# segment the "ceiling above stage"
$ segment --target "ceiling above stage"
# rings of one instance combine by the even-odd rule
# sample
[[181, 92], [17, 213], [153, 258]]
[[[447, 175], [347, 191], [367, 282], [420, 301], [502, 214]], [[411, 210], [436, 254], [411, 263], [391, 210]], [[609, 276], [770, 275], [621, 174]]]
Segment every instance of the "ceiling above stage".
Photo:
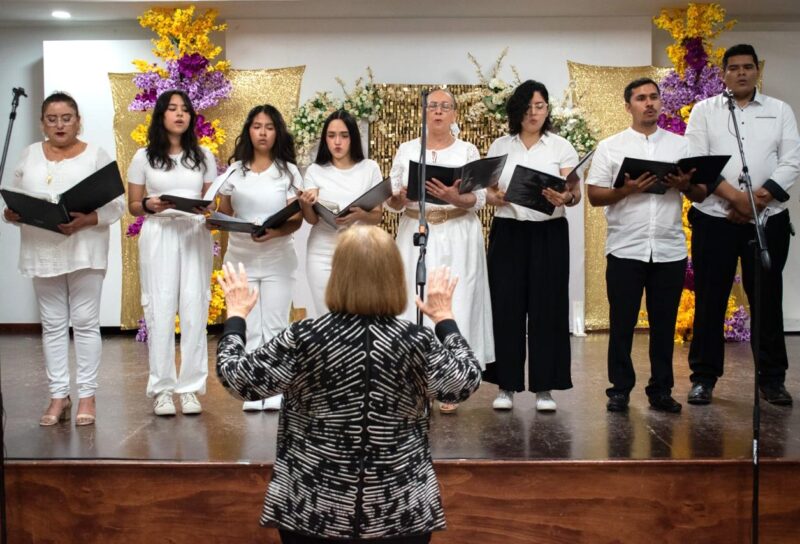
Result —
[[[572, 0], [559, 2], [550, 0], [442, 0], [435, 2], [428, 0], [273, 0], [253, 1], [231, 0], [194, 0], [199, 8], [214, 7], [219, 10], [221, 19], [288, 18], [319, 18], [400, 17], [404, 18], [433, 17], [523, 17], [550, 16], [651, 16], [664, 6], [682, 5], [686, 2], [669, 0]], [[21, 22], [35, 22], [65, 25], [71, 21], [57, 21], [50, 16], [53, 10], [66, 10], [72, 14], [71, 22], [132, 20], [149, 7], [186, 5], [191, 2], [144, 2], [136, 0], [0, 0], [0, 25]], [[731, 17], [745, 17], [749, 20], [764, 17], [786, 21], [800, 21], [800, 3], [796, 0], [721, 0]]]

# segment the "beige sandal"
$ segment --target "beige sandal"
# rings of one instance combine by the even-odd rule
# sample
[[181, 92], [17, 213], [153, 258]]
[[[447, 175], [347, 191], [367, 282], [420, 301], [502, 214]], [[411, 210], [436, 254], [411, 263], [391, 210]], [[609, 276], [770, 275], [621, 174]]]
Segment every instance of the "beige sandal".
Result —
[[[68, 396], [58, 415], [54, 415], [46, 413], [40, 417], [39, 426], [53, 426], [62, 421], [69, 420], [71, 415], [71, 401], [69, 396]], [[54, 400], [63, 400], [61, 399], [51, 399], [51, 404], [48, 408], [48, 412]]]
[[441, 413], [448, 414], [456, 412], [456, 411], [458, 407], [458, 403], [440, 403], [439, 409]]
[[[96, 418], [96, 406], [94, 400], [95, 397], [88, 397], [79, 399], [78, 411], [75, 422], [75, 426], [83, 426], [94, 425]], [[81, 412], [82, 408], [81, 404], [86, 400], [87, 400], [92, 399], [91, 406], [89, 411]]]

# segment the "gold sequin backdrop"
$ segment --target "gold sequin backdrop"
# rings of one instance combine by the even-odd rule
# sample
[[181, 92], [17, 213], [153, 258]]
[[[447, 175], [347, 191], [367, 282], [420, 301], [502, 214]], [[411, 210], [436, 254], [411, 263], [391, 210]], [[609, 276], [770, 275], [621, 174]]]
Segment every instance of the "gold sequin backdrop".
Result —
[[[630, 127], [630, 117], [624, 107], [623, 91], [628, 82], [645, 76], [660, 81], [670, 69], [650, 66], [626, 67], [597, 66], [568, 62], [570, 78], [575, 84], [575, 103], [585, 110], [589, 122], [599, 130], [598, 141]], [[587, 199], [585, 207], [585, 326], [587, 330], [607, 329], [609, 325], [609, 309], [606, 292], [605, 271], [605, 249], [606, 224], [603, 209], [590, 206]]]
[[[227, 74], [232, 83], [232, 96], [216, 107], [203, 112], [207, 119], [220, 118], [227, 133], [226, 143], [221, 146], [219, 156], [225, 159], [232, 154], [234, 141], [248, 112], [254, 105], [268, 103], [278, 108], [287, 120], [293, 116], [298, 106], [300, 87], [305, 66], [271, 70], [232, 70]], [[134, 74], [109, 74], [114, 108], [114, 126], [117, 160], [124, 177], [137, 146], [130, 136], [133, 129], [146, 118], [144, 113], [128, 111], [128, 105], [138, 91], [132, 81]], [[137, 241], [124, 236], [127, 228], [134, 218], [126, 213], [122, 220], [122, 280], [121, 329], [137, 328], [141, 317], [140, 292]]]

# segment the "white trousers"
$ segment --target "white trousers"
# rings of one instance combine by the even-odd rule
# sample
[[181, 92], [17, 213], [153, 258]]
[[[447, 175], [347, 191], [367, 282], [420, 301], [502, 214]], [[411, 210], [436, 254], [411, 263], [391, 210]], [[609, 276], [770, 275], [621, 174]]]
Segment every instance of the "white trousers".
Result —
[[[147, 387], [147, 395], [151, 397], [163, 392], [204, 394], [208, 372], [208, 357], [206, 333], [212, 265], [212, 240], [200, 217], [172, 218], [150, 216], [144, 223], [139, 238], [139, 252], [141, 299], [148, 330], [148, 343], [150, 372]], [[174, 331], [176, 312], [180, 318], [181, 337], [180, 344], [180, 373], [176, 372]]]
[[328, 281], [331, 273], [332, 259], [335, 250], [337, 238], [337, 232], [325, 224], [318, 224], [312, 227], [307, 243], [306, 260], [306, 274], [317, 318], [329, 311], [325, 303], [325, 293]]
[[33, 277], [33, 286], [38, 302], [42, 326], [43, 350], [51, 398], [66, 398], [70, 391], [69, 350], [69, 326], [71, 321], [73, 327], [77, 372], [76, 380], [81, 398], [94, 396], [97, 386], [97, 378], [101, 355], [101, 341], [99, 311], [105, 269], [83, 269], [52, 277]]
[[251, 352], [267, 342], [285, 329], [288, 325], [297, 265], [297, 258], [292, 246], [292, 251], [283, 258], [274, 262], [270, 269], [252, 277], [246, 263], [245, 267], [248, 272], [248, 282], [251, 288], [260, 294], [254, 309], [246, 316], [246, 351]]

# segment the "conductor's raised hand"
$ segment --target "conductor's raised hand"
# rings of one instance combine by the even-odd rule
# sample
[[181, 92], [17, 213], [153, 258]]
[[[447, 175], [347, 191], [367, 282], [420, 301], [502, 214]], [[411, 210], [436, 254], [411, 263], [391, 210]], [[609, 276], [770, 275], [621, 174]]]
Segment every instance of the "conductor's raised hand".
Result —
[[222, 268], [223, 274], [218, 277], [218, 281], [224, 293], [225, 297], [228, 318], [235, 317], [240, 317], [245, 318], [256, 304], [259, 295], [256, 291], [252, 290], [248, 284], [246, 270], [242, 263], [238, 263], [238, 272], [231, 262], [226, 262]]
[[426, 300], [423, 302], [418, 295], [416, 298], [416, 304], [419, 309], [436, 324], [443, 320], [454, 319], [452, 308], [452, 298], [458, 281], [458, 277], [451, 277], [450, 267], [436, 267], [431, 273], [428, 279], [428, 287]]

